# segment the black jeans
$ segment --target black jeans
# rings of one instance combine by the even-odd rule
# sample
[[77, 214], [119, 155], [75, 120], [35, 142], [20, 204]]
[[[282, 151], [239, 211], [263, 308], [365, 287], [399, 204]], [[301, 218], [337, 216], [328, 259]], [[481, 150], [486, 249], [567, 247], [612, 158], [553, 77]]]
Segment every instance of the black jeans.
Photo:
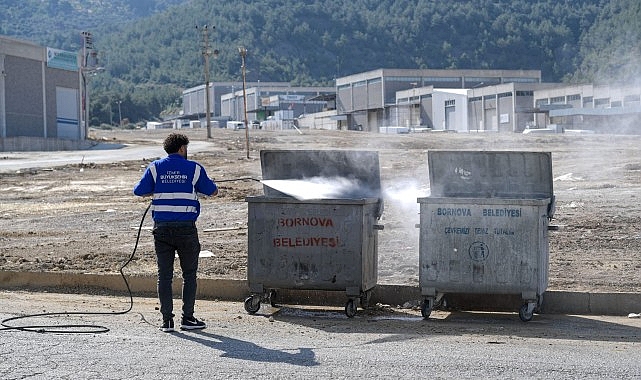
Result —
[[197, 274], [199, 253], [201, 248], [195, 223], [189, 222], [156, 222], [153, 231], [158, 270], [158, 283], [157, 288], [161, 312], [164, 320], [174, 318], [172, 286], [175, 253], [178, 253], [183, 280], [182, 293], [182, 316], [188, 318], [193, 317], [197, 286], [196, 275]]

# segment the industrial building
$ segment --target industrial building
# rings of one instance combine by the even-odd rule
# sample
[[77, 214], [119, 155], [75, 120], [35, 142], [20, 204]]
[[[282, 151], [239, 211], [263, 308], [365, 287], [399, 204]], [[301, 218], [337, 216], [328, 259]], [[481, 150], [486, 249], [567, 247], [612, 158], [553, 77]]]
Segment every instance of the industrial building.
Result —
[[78, 146], [78, 142], [86, 138], [86, 133], [81, 124], [81, 96], [80, 73], [77, 53], [39, 46], [30, 42], [0, 36], [0, 150], [29, 150], [70, 149]]
[[[309, 113], [314, 114], [327, 110], [328, 102], [322, 98], [335, 92], [334, 87], [266, 87], [262, 86], [246, 89], [245, 93], [247, 101], [247, 119], [261, 121], [259, 127], [269, 129], [287, 129], [297, 127], [298, 119]], [[232, 120], [244, 120], [244, 111], [243, 90], [222, 96], [222, 106], [223, 112], [229, 115]]]
[[395, 104], [387, 107], [386, 113], [390, 117], [386, 120], [388, 125], [379, 127], [379, 131], [388, 133], [399, 132], [403, 133], [428, 129], [439, 129], [462, 132], [467, 130], [467, 89], [436, 89], [432, 86], [397, 91]]
[[[249, 83], [243, 95], [242, 82], [216, 83], [210, 85], [212, 104], [212, 117], [224, 120], [244, 120], [244, 95], [246, 95], [248, 120], [275, 119], [279, 128], [295, 127], [331, 129], [347, 129], [389, 133], [404, 133], [428, 130], [438, 130], [462, 132], [508, 132], [517, 133], [548, 129], [552, 124], [557, 131], [568, 129], [586, 129], [606, 133], [639, 133], [637, 126], [641, 120], [641, 86], [622, 86], [567, 85], [559, 83], [542, 83], [540, 70], [447, 70], [379, 69], [336, 79], [336, 88], [322, 87], [293, 87], [286, 83]], [[204, 117], [204, 85], [184, 91], [184, 114]]]
[[387, 113], [390, 117], [388, 123], [395, 126], [379, 127], [379, 131], [388, 133], [427, 130], [438, 130], [462, 132], [523, 132], [526, 128], [545, 127], [548, 122], [546, 111], [534, 109], [534, 94], [536, 90], [559, 87], [559, 84], [510, 82], [506, 83], [468, 89], [452, 89], [429, 86], [400, 91], [396, 92], [396, 103], [387, 107]]
[[[321, 95], [334, 94], [335, 87], [296, 87], [284, 82], [247, 82], [243, 91], [243, 82], [218, 82], [209, 84], [210, 98], [210, 115], [219, 127], [224, 127], [226, 122], [231, 120], [244, 121], [245, 117], [245, 98], [247, 102], [247, 121], [263, 121], [269, 118], [291, 122], [302, 114], [320, 112], [327, 107], [327, 102], [313, 99]], [[183, 118], [201, 120], [200, 125], [205, 125], [206, 109], [205, 84], [183, 91]]]
[[468, 131], [514, 132], [520, 133], [529, 128], [545, 128], [548, 121], [544, 112], [534, 108], [534, 95], [536, 91], [551, 88], [558, 88], [561, 84], [551, 83], [528, 83], [513, 82], [470, 89], [467, 93], [467, 111], [468, 117], [467, 127]]
[[[187, 89], [182, 92], [183, 106], [183, 116], [194, 119], [204, 119], [206, 114], [206, 103], [205, 84]], [[219, 118], [223, 116], [231, 116], [230, 110], [223, 113], [221, 109], [221, 97], [226, 94], [234, 93], [239, 90], [242, 90], [243, 82], [210, 82], [209, 86], [210, 106], [210, 116], [214, 118]], [[289, 83], [281, 82], [267, 82], [263, 83], [259, 82], [247, 82], [246, 86], [259, 88], [263, 87], [268, 88], [291, 87]]]
[[641, 85], [609, 86], [588, 85], [572, 85], [538, 90], [534, 92], [534, 105], [537, 110], [547, 115], [548, 124], [559, 125], [562, 129], [583, 130], [588, 130], [598, 133], [629, 134], [641, 134]]
[[431, 86], [398, 91], [396, 95], [396, 105], [387, 107], [390, 124], [397, 127], [379, 127], [379, 131], [388, 133], [417, 131], [426, 129], [465, 132], [510, 132], [517, 133], [538, 131], [545, 132], [581, 131], [586, 132], [624, 134], [641, 134], [641, 86], [621, 86], [569, 85], [558, 83], [533, 83], [512, 82], [468, 89], [442, 89]]
[[[392, 127], [441, 128], [462, 129], [459, 123], [450, 122], [447, 126], [441, 121], [435, 124], [432, 115], [436, 110], [445, 105], [435, 104], [431, 99], [436, 92], [439, 96], [447, 92], [446, 89], [471, 89], [507, 83], [541, 83], [541, 72], [537, 70], [447, 70], [425, 69], [379, 69], [336, 79], [336, 100], [337, 114], [346, 116], [348, 128], [369, 131], [378, 131], [382, 128]], [[454, 116], [453, 110], [443, 110], [443, 119]], [[416, 93], [400, 93], [397, 100], [397, 93], [408, 90], [416, 90]], [[451, 93], [463, 96], [461, 91], [448, 91]], [[404, 103], [409, 109], [404, 112], [401, 108]]]

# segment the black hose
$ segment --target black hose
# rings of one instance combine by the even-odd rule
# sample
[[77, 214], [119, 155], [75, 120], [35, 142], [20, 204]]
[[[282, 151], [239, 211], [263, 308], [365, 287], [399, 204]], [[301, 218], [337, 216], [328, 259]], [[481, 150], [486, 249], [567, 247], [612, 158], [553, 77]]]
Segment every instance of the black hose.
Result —
[[109, 328], [100, 325], [84, 324], [39, 325], [11, 326], [6, 324], [7, 322], [30, 318], [47, 316], [74, 315], [120, 315], [125, 314], [131, 311], [133, 307], [133, 298], [130, 286], [123, 271], [126, 266], [131, 262], [135, 255], [138, 245], [145, 217], [151, 207], [150, 203], [145, 210], [140, 222], [133, 251], [126, 262], [120, 267], [119, 271], [126, 286], [129, 296], [129, 306], [126, 310], [114, 312], [57, 312], [33, 314], [26, 315], [8, 318], [1, 321], [0, 323], [3, 327], [0, 331], [14, 330], [43, 333], [63, 333], [67, 334], [92, 333], [92, 334], [109, 332]]

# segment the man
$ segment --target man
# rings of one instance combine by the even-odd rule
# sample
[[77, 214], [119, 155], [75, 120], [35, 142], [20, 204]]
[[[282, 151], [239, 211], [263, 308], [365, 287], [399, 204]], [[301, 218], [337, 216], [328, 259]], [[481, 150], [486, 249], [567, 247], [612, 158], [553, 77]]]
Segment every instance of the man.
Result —
[[218, 189], [216, 185], [207, 175], [203, 166], [196, 162], [187, 159], [188, 137], [182, 134], [172, 133], [165, 139], [163, 146], [168, 156], [153, 162], [148, 166], [142, 177], [132, 190], [136, 196], [153, 195], [151, 207], [154, 224], [153, 233], [158, 269], [158, 283], [157, 288], [163, 322], [160, 330], [166, 332], [174, 331], [172, 283], [175, 253], [178, 254], [183, 277], [182, 298], [183, 305], [182, 309], [181, 330], [205, 329], [206, 324], [194, 317], [194, 309], [197, 283], [196, 276], [200, 247], [196, 224], [200, 211], [200, 205], [197, 194], [203, 194], [208, 196], [217, 195]]

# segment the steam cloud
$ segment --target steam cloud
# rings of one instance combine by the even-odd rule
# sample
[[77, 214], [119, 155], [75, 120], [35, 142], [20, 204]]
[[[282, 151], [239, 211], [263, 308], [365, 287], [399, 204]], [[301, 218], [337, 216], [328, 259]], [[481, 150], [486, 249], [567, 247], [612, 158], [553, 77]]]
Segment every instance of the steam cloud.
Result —
[[409, 180], [400, 180], [391, 185], [384, 190], [384, 193], [386, 201], [394, 205], [403, 211], [409, 213], [410, 215], [418, 213], [419, 205], [417, 202], [417, 198], [429, 195], [429, 188], [421, 187], [420, 184], [415, 181]]

